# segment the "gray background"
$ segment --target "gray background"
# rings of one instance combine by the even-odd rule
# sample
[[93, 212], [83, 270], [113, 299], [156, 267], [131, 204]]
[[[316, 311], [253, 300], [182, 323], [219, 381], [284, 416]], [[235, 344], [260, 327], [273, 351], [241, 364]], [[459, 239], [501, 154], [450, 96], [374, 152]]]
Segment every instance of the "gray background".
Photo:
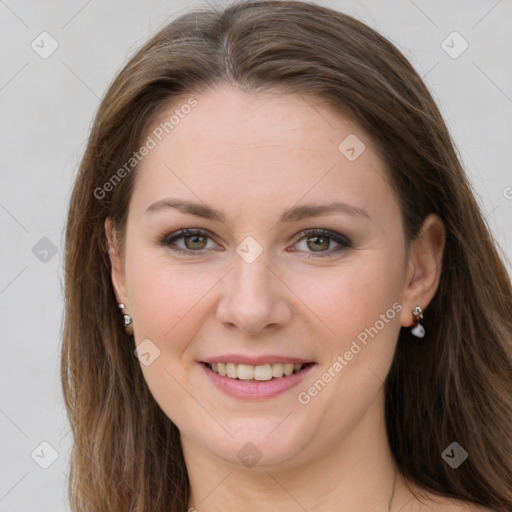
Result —
[[[108, 85], [133, 50], [170, 19], [200, 2], [168, 1], [30, 1], [0, 0], [0, 28], [3, 40], [0, 52], [0, 174], [0, 220], [1, 254], [0, 277], [1, 352], [0, 437], [2, 466], [0, 476], [0, 512], [68, 510], [65, 493], [70, 434], [64, 411], [59, 378], [60, 336], [62, 312], [62, 241], [69, 194], [96, 108]], [[512, 175], [511, 171], [512, 95], [512, 4], [511, 0], [326, 1], [316, 2], [356, 16], [388, 37], [405, 53], [430, 87], [448, 124], [487, 219], [505, 255], [509, 271], [512, 252]], [[50, 49], [50, 40], [38, 36], [46, 30], [60, 46], [45, 60], [30, 46], [34, 40], [40, 52]], [[470, 46], [456, 59], [445, 52], [459, 53], [465, 43], [457, 36], [446, 39], [455, 30]]]

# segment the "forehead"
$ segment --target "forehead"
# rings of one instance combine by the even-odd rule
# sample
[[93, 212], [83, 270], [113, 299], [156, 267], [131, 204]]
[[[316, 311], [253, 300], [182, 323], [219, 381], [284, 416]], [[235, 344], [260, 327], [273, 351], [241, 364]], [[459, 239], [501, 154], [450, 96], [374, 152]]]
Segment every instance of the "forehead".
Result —
[[[228, 148], [231, 154], [264, 146], [267, 152], [277, 152], [285, 148], [290, 152], [303, 151], [320, 153], [326, 150], [332, 155], [338, 156], [339, 137], [345, 132], [359, 132], [360, 137], [367, 138], [357, 124], [346, 117], [336, 113], [324, 101], [303, 95], [286, 93], [282, 91], [266, 92], [243, 91], [232, 86], [218, 86], [214, 89], [197, 95], [183, 95], [175, 100], [159, 117], [153, 128], [170, 128], [164, 124], [172, 119], [172, 129], [161, 135], [165, 138], [173, 138], [176, 145], [200, 143], [216, 146], [222, 151]], [[192, 141], [195, 134], [201, 134], [201, 141]], [[191, 108], [187, 107], [193, 97], [196, 105]]]
[[154, 146], [139, 166], [133, 202], [139, 208], [167, 195], [198, 199], [222, 207], [252, 208], [254, 214], [263, 205], [296, 203], [303, 198], [322, 200], [351, 199], [355, 207], [369, 197], [391, 200], [391, 193], [387, 184], [384, 165], [373, 150], [369, 138], [355, 122], [341, 115], [316, 99], [296, 94], [246, 92], [230, 87], [219, 87], [200, 94], [182, 95], [163, 111], [147, 133]]

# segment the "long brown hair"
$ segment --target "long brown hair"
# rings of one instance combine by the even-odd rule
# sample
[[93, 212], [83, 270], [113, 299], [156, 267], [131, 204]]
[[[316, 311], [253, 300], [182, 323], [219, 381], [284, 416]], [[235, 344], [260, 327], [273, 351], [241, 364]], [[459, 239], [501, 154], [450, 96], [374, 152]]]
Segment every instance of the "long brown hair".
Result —
[[[137, 166], [127, 171], [112, 186], [104, 187], [143, 143], [150, 124], [177, 95], [197, 93], [213, 84], [231, 84], [246, 90], [276, 89], [324, 100], [333, 108], [352, 117], [370, 135], [388, 168], [389, 176], [400, 204], [406, 241], [413, 241], [428, 213], [436, 213], [446, 225], [446, 241], [440, 285], [423, 321], [429, 337], [419, 343], [403, 328], [400, 333], [395, 358], [386, 382], [386, 420], [390, 446], [401, 474], [432, 493], [476, 503], [504, 512], [512, 509], [512, 293], [510, 280], [459, 161], [446, 126], [426, 86], [403, 55], [385, 38], [354, 18], [314, 4], [297, 1], [244, 1], [219, 9], [208, 6], [180, 16], [155, 35], [130, 60], [114, 80], [99, 107], [71, 197], [66, 235], [65, 274], [65, 311], [61, 367], [62, 386], [74, 440], [70, 464], [69, 492], [73, 511], [88, 512], [185, 512], [189, 499], [189, 484], [178, 430], [153, 399], [144, 380], [131, 336], [126, 335], [111, 284], [111, 271], [104, 229], [105, 218], [112, 217], [121, 245]], [[440, 456], [444, 449], [455, 441], [469, 453], [468, 459], [454, 471]]]

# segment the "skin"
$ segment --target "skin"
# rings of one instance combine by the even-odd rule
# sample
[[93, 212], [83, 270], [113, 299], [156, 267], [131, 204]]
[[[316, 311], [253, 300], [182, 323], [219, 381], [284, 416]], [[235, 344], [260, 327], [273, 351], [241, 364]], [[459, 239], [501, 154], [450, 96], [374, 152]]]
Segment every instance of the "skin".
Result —
[[[413, 325], [412, 309], [418, 304], [426, 311], [439, 283], [445, 232], [441, 220], [432, 214], [426, 219], [422, 236], [407, 249], [402, 229], [400, 209], [386, 180], [386, 170], [365, 133], [356, 124], [310, 98], [273, 93], [249, 93], [224, 85], [195, 96], [198, 104], [142, 161], [131, 200], [122, 254], [109, 218], [105, 224], [112, 265], [112, 280], [116, 296], [133, 319], [135, 345], [147, 339], [161, 352], [151, 364], [140, 366], [155, 400], [179, 429], [191, 485], [190, 506], [201, 512], [236, 510], [324, 511], [341, 509], [386, 511], [395, 486], [392, 510], [462, 510], [462, 504], [423, 493], [423, 504], [413, 495], [400, 475], [395, 481], [395, 467], [386, 438], [384, 419], [384, 380], [391, 365], [400, 327]], [[318, 363], [300, 385], [274, 398], [249, 402], [229, 397], [213, 386], [198, 361], [224, 353], [288, 355]], [[296, 397], [320, 378], [366, 327], [371, 326], [397, 302], [402, 308], [354, 358], [307, 404], [301, 404]], [[278, 221], [282, 212], [296, 205], [319, 204], [337, 200], [365, 210], [370, 218], [340, 212], [286, 223]], [[201, 218], [166, 207], [150, 213], [146, 209], [156, 201], [171, 197], [204, 203], [223, 212], [225, 221]], [[353, 245], [334, 252], [339, 245], [331, 239], [315, 246], [310, 235], [294, 238], [302, 229], [323, 228], [348, 236]], [[173, 244], [190, 253], [177, 254], [161, 240], [185, 227], [207, 230], [207, 239], [182, 238]], [[355, 134], [367, 147], [355, 161], [349, 161], [337, 147], [350, 134]], [[254, 238], [264, 251], [250, 264], [237, 254], [236, 248], [249, 235]], [[236, 453], [249, 442], [261, 453], [261, 459], [250, 468], [241, 463]], [[190, 97], [182, 96], [161, 117], [165, 120]]]

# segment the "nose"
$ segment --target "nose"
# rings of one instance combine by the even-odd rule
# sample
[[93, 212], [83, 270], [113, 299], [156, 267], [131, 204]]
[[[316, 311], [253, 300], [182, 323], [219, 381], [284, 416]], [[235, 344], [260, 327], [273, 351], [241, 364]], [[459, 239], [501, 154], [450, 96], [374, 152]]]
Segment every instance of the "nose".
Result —
[[292, 307], [289, 301], [290, 292], [281, 279], [277, 276], [277, 272], [268, 266], [268, 262], [263, 253], [253, 263], [248, 263], [236, 254], [234, 258], [234, 267], [223, 280], [223, 293], [218, 305], [216, 314], [219, 322], [232, 328], [235, 326], [248, 335], [254, 335], [288, 325], [292, 317]]

